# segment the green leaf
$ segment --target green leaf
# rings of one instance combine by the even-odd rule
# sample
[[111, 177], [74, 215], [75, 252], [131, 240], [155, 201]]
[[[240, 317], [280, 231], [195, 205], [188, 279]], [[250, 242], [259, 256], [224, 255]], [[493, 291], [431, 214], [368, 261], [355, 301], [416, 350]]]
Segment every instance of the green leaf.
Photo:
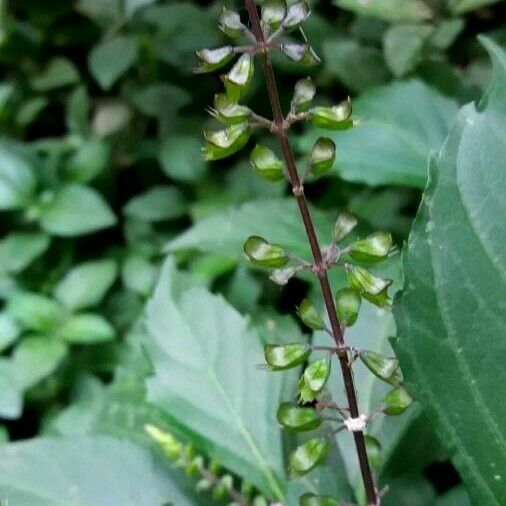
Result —
[[290, 343], [292, 344], [276, 345], [266, 345], [264, 350], [265, 360], [271, 369], [271, 370], [276, 371], [288, 369], [296, 367], [306, 361], [311, 352], [310, 348], [307, 345], [299, 343]]
[[[243, 253], [243, 244], [246, 237], [255, 235], [276, 238], [276, 242], [295, 255], [307, 256], [307, 241], [304, 230], [297, 212], [296, 204], [291, 200], [285, 200], [261, 200], [249, 202], [239, 207], [235, 207], [215, 214], [198, 222], [166, 245], [166, 251], [177, 251], [191, 249], [212, 253], [219, 253], [225, 256], [240, 258]], [[331, 222], [329, 218], [320, 211], [312, 209], [315, 224], [322, 242], [328, 242], [330, 238]]]
[[54, 292], [55, 297], [66, 307], [73, 311], [97, 305], [101, 302], [106, 293], [114, 282], [117, 275], [117, 266], [115, 261], [107, 259], [94, 261], [87, 262], [74, 266], [56, 286]]
[[473, 10], [498, 2], [500, 0], [446, 0], [449, 7], [454, 13], [459, 14], [467, 12]]
[[121, 274], [124, 285], [130, 290], [143, 296], [147, 296], [150, 295], [155, 284], [158, 273], [158, 267], [149, 262], [150, 261], [144, 257], [139, 255], [129, 255], [123, 264]]
[[[58, 506], [65, 504], [76, 506], [105, 506], [134, 504], [138, 506], [150, 506], [171, 503], [183, 506], [192, 504], [183, 496], [168, 477], [163, 467], [155, 466], [151, 455], [146, 451], [125, 440], [120, 441], [106, 436], [71, 438], [40, 438], [22, 442], [0, 445], [0, 496], [10, 504], [28, 506]], [[62, 469], [73, 471], [62, 473]], [[137, 480], [142, 475], [142, 481]]]
[[103, 41], [93, 48], [89, 56], [89, 67], [92, 74], [99, 84], [102, 89], [109, 90], [119, 78], [133, 66], [137, 59], [137, 41], [131, 36], [118, 35], [113, 38]]
[[29, 204], [32, 197], [35, 191], [36, 181], [34, 171], [34, 163], [22, 145], [15, 143], [11, 141], [2, 139], [0, 142], [0, 210], [8, 210], [22, 208]]
[[22, 411], [23, 395], [22, 390], [17, 383], [15, 377], [15, 372], [11, 361], [4, 358], [0, 358], [0, 417], [6, 419], [15, 419], [19, 417]]
[[133, 96], [133, 101], [137, 108], [146, 115], [158, 118], [164, 118], [171, 117], [180, 109], [186, 105], [191, 101], [191, 97], [189, 93], [180, 87], [165, 83], [153, 83], [135, 92]]
[[362, 0], [333, 0], [338, 6], [352, 11], [361, 15], [375, 17], [391, 21], [420, 21], [431, 17], [431, 12], [427, 4], [420, 0], [386, 0], [365, 2]]
[[394, 25], [388, 29], [385, 34], [383, 44], [386, 62], [396, 77], [401, 77], [413, 70], [422, 58], [422, 51], [429, 37], [432, 33], [434, 29], [431, 25], [416, 24], [410, 25]]
[[31, 85], [34, 90], [44, 92], [57, 88], [74, 84], [79, 81], [79, 74], [77, 69], [71, 61], [65, 58], [58, 57], [53, 59], [52, 59], [47, 67], [43, 72], [31, 80]]
[[57, 193], [52, 201], [41, 210], [40, 222], [43, 229], [52, 235], [66, 237], [78, 236], [94, 232], [101, 229], [110, 227], [116, 223], [116, 219], [112, 211], [101, 195], [91, 187], [75, 184], [65, 186]]
[[69, 180], [79, 183], [86, 183], [92, 181], [106, 169], [109, 163], [110, 155], [110, 146], [104, 140], [96, 138], [84, 141], [72, 155], [68, 160], [64, 168], [65, 174]]
[[16, 292], [9, 300], [7, 306], [7, 311], [25, 328], [38, 331], [48, 331], [54, 328], [62, 316], [62, 308], [57, 302], [50, 298], [37, 293], [23, 292]]
[[[148, 399], [163, 408], [179, 429], [193, 436], [195, 444], [206, 449], [206, 453], [251, 482], [269, 497], [276, 497], [282, 501], [284, 494], [280, 479], [283, 475], [283, 456], [280, 431], [276, 430], [275, 414], [285, 374], [268, 374], [255, 366], [263, 362], [261, 342], [246, 320], [220, 297], [212, 294], [177, 272], [173, 260], [169, 259], [165, 264], [154, 294], [147, 307], [147, 324], [150, 338], [145, 343], [154, 368], [154, 374], [148, 381]], [[246, 400], [255, 397], [255, 404]]]
[[23, 339], [16, 347], [12, 355], [13, 367], [17, 385], [24, 390], [36, 384], [53, 373], [67, 355], [67, 346], [58, 340], [45, 337], [28, 337]]
[[312, 408], [300, 407], [296, 403], [285, 402], [280, 405], [277, 412], [277, 420], [284, 428], [299, 432], [313, 430], [317, 428], [321, 425], [321, 419], [316, 410]]
[[100, 315], [91, 313], [83, 313], [70, 317], [58, 330], [58, 336], [62, 339], [73, 344], [93, 344], [105, 342], [113, 340], [116, 336], [116, 332], [112, 325]]
[[473, 502], [480, 504], [500, 505], [506, 501], [506, 481], [502, 471], [506, 468], [506, 435], [504, 422], [506, 414], [503, 391], [498, 386], [506, 381], [505, 369], [495, 365], [506, 361], [504, 303], [506, 295], [506, 267], [503, 258], [506, 221], [497, 218], [505, 215], [505, 184], [503, 163], [506, 153], [502, 135], [506, 128], [506, 54], [487, 38], [481, 40], [492, 57], [494, 68], [493, 77], [485, 97], [477, 108], [471, 104], [463, 108], [440, 154], [431, 161], [429, 183], [411, 233], [404, 259], [406, 289], [397, 301], [395, 314], [400, 336], [394, 343], [409, 390], [423, 406], [466, 484]]
[[185, 135], [170, 135], [162, 144], [160, 149], [159, 158], [163, 172], [169, 177], [177, 181], [186, 182], [195, 182], [200, 180], [206, 171], [206, 165], [201, 157], [201, 142], [193, 136]]
[[21, 330], [13, 317], [9, 313], [5, 311], [0, 311], [0, 353], [10, 346], [20, 336]]
[[34, 233], [20, 232], [10, 234], [0, 241], [0, 271], [15, 273], [20, 272], [30, 265], [33, 261], [45, 252], [49, 246], [50, 239], [46, 234], [40, 233]]
[[471, 501], [470, 503], [469, 497], [464, 487], [465, 486], [460, 485], [452, 489], [439, 497], [435, 503], [435, 506], [471, 506]]
[[329, 441], [325, 438], [314, 438], [309, 440], [305, 443], [297, 447], [290, 456], [289, 461], [291, 471], [296, 475], [301, 476], [308, 473], [310, 471], [325, 460], [329, 450]]
[[186, 208], [183, 195], [179, 188], [172, 186], [159, 185], [151, 188], [147, 191], [134, 197], [127, 202], [123, 209], [124, 214], [130, 217], [149, 222], [164, 221], [181, 217], [185, 212]]
[[72, 92], [68, 99], [66, 109], [66, 126], [70, 132], [78, 135], [87, 136], [89, 133], [89, 123], [90, 99], [84, 86], [80, 86]]
[[319, 496], [314, 494], [308, 493], [310, 494], [305, 494], [301, 496], [299, 502], [299, 506], [340, 506], [337, 500], [329, 496]]
[[[354, 112], [360, 124], [354, 128], [344, 132], [331, 133], [330, 137], [334, 140], [339, 151], [339, 162], [333, 172], [348, 181], [361, 182], [372, 185], [398, 184], [417, 187], [424, 187], [426, 181], [427, 161], [430, 152], [440, 148], [448, 131], [451, 122], [457, 111], [456, 103], [419, 81], [411, 80], [392, 84], [366, 93], [354, 101]], [[317, 136], [317, 132], [312, 132], [303, 136], [300, 144], [301, 150], [308, 151]]]

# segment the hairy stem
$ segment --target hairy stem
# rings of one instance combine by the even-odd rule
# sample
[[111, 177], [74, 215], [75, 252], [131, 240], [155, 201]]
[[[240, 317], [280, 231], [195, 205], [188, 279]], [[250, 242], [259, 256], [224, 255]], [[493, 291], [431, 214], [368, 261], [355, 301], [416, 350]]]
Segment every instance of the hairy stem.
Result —
[[[267, 46], [254, 0], [244, 0], [255, 39], [259, 49], [258, 53], [260, 57], [266, 82], [268, 94], [276, 127], [275, 132], [278, 137], [288, 172], [292, 190], [297, 202], [310, 246], [321, 288], [323, 298], [330, 323], [333, 337], [336, 343], [350, 414], [351, 418], [357, 418], [359, 413], [353, 377], [346, 350], [346, 346], [339, 322], [327, 273], [327, 267], [324, 263], [321, 250], [304, 192], [304, 188], [298, 172], [287, 134], [287, 130], [283, 128], [284, 120], [273, 70], [269, 55]], [[370, 465], [368, 460], [363, 432], [353, 432], [354, 439], [368, 504], [374, 506], [378, 505], [378, 499]]]

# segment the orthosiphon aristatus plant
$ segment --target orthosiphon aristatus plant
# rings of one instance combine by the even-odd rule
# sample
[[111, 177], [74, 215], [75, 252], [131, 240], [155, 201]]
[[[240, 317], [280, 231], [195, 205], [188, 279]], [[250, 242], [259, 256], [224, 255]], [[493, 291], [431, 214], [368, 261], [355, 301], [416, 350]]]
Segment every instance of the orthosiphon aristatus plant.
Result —
[[[323, 248], [319, 243], [304, 190], [304, 181], [309, 175], [317, 177], [331, 170], [337, 148], [331, 138], [321, 137], [315, 141], [304, 172], [298, 170], [287, 133], [294, 123], [305, 121], [321, 129], [346, 130], [355, 126], [349, 97], [336, 106], [312, 106], [316, 90], [309, 76], [296, 83], [289, 111], [284, 115], [281, 107], [270, 57], [272, 51], [281, 52], [291, 60], [302, 65], [315, 65], [320, 61], [299, 26], [311, 15], [307, 2], [300, 1], [287, 5], [285, 0], [267, 0], [262, 3], [260, 17], [254, 0], [243, 0], [250, 20], [248, 24], [243, 23], [239, 14], [223, 7], [219, 25], [222, 31], [232, 39], [245, 39], [239, 44], [198, 51], [200, 65], [196, 72], [210, 72], [232, 65], [222, 77], [225, 90], [214, 97], [214, 106], [208, 111], [224, 127], [214, 130], [206, 130], [203, 157], [209, 161], [219, 160], [235, 153], [247, 144], [256, 129], [266, 129], [278, 137], [282, 158], [265, 145], [257, 144], [250, 154], [251, 165], [259, 176], [274, 182], [287, 179], [297, 202], [312, 256], [311, 262], [294, 257], [280, 245], [258, 236], [248, 237], [244, 244], [244, 254], [252, 265], [269, 270], [271, 279], [281, 286], [302, 271], [311, 271], [318, 279], [327, 317], [322, 316], [308, 299], [302, 301], [298, 309], [299, 318], [311, 329], [325, 331], [333, 338], [332, 346], [316, 346], [309, 344], [266, 345], [265, 358], [270, 371], [279, 371], [304, 366], [298, 387], [298, 402], [283, 402], [277, 411], [277, 420], [287, 430], [303, 432], [318, 429], [323, 422], [337, 424], [326, 436], [319, 435], [309, 439], [294, 450], [289, 457], [290, 473], [297, 476], [306, 474], [324, 461], [329, 449], [329, 438], [346, 429], [354, 440], [367, 505], [378, 506], [382, 499], [368, 458], [368, 448], [379, 443], [366, 433], [372, 418], [380, 414], [396, 415], [401, 413], [413, 402], [403, 385], [398, 360], [348, 346], [345, 341], [346, 329], [356, 322], [362, 299], [382, 308], [389, 308], [391, 303], [388, 292], [391, 281], [374, 275], [367, 267], [386, 258], [393, 249], [391, 233], [379, 231], [359, 240], [346, 241], [357, 223], [355, 217], [345, 211], [338, 216], [333, 227], [332, 242]], [[374, 375], [393, 386], [381, 405], [372, 413], [364, 414], [359, 411], [352, 369], [355, 359], [360, 359]], [[253, 77], [255, 57], [259, 58], [262, 67], [273, 118], [269, 119], [257, 114], [241, 102]], [[348, 405], [341, 405], [320, 395], [329, 377], [332, 360], [338, 358]], [[327, 272], [335, 266], [346, 271], [348, 286], [333, 293]], [[327, 496], [306, 494], [300, 498], [300, 506], [337, 505], [337, 500]], [[283, 38], [290, 32], [301, 34], [301, 42]], [[311, 360], [314, 350], [327, 352], [325, 357]]]

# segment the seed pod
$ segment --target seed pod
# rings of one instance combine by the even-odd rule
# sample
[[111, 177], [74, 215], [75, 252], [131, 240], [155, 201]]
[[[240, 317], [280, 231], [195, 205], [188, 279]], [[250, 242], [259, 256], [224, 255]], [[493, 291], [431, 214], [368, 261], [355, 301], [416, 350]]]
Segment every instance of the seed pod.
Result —
[[372, 263], [380, 261], [387, 256], [392, 246], [392, 237], [390, 233], [383, 231], [378, 231], [361, 240], [357, 241], [352, 244], [352, 250], [349, 255], [354, 259], [361, 262], [367, 262]]
[[307, 44], [295, 43], [283, 43], [280, 47], [281, 51], [290, 59], [293, 61], [305, 66], [315, 65], [320, 63], [320, 60], [312, 48], [312, 47]]
[[239, 14], [223, 6], [222, 11], [219, 18], [219, 27], [224, 33], [230, 37], [234, 38], [239, 36], [246, 32], [246, 28], [240, 20]]
[[298, 308], [297, 313], [303, 322], [309, 327], [314, 330], [320, 330], [324, 329], [324, 323], [321, 317], [318, 313], [316, 309], [308, 299], [304, 299]]
[[229, 125], [243, 123], [247, 121], [251, 114], [251, 110], [247, 106], [241, 105], [233, 101], [225, 94], [216, 94], [214, 97], [214, 110], [211, 111], [212, 115], [218, 120]]
[[305, 370], [304, 373], [300, 379], [298, 385], [299, 398], [302, 403], [308, 403], [315, 400], [324, 387], [330, 375], [331, 363], [329, 359], [324, 358], [317, 360], [309, 365]]
[[303, 22], [309, 17], [311, 13], [310, 8], [307, 2], [303, 1], [299, 1], [289, 5], [289, 6], [285, 17], [282, 24], [286, 32], [292, 31], [299, 27], [299, 25]]
[[413, 400], [407, 390], [402, 386], [390, 391], [384, 398], [383, 402], [386, 406], [385, 413], [392, 416], [400, 415], [412, 404]]
[[233, 59], [234, 53], [232, 46], [226, 46], [214, 49], [203, 49], [196, 52], [197, 55], [200, 60], [200, 66], [194, 71], [197, 73], [205, 73], [214, 71], [224, 66]]
[[397, 359], [385, 357], [373, 351], [360, 352], [360, 359], [372, 373], [380, 379], [395, 386], [399, 385], [402, 378], [401, 377], [399, 369], [399, 363]]
[[329, 496], [320, 496], [310, 493], [302, 495], [299, 499], [299, 506], [340, 506], [337, 500]]
[[283, 268], [275, 269], [270, 273], [269, 278], [275, 283], [281, 286], [286, 285], [291, 278], [298, 272], [298, 267], [287, 267]]
[[368, 270], [357, 266], [351, 266], [347, 271], [348, 280], [351, 286], [365, 299], [379, 307], [389, 307], [390, 303], [390, 299], [387, 292], [388, 288], [392, 283], [392, 280], [382, 278], [375, 276]]
[[222, 77], [225, 87], [227, 96], [233, 101], [239, 101], [248, 88], [254, 73], [253, 55], [247, 53], [243, 53], [231, 69], [228, 74]]
[[295, 475], [301, 476], [307, 473], [324, 461], [328, 453], [329, 447], [329, 443], [326, 438], [318, 437], [309, 440], [295, 449], [290, 456], [289, 459], [290, 468]]
[[261, 237], [257, 236], [250, 236], [244, 244], [244, 251], [249, 261], [254, 265], [258, 267], [269, 268], [274, 268], [283, 267], [288, 262], [288, 258], [283, 248], [279, 245], [271, 244]]
[[336, 147], [334, 143], [330, 138], [325, 137], [319, 137], [316, 141], [313, 146], [311, 157], [311, 170], [314, 175], [318, 176], [327, 172], [331, 169], [335, 159], [335, 155]]
[[170, 433], [164, 432], [157, 427], [149, 424], [148, 424], [144, 426], [146, 432], [156, 443], [160, 445], [166, 455], [172, 459], [176, 459], [181, 457], [183, 450], [183, 444], [179, 441]]
[[321, 419], [315, 409], [311, 408], [299, 407], [296, 403], [285, 402], [280, 405], [277, 412], [277, 421], [285, 428], [297, 432], [309, 431], [318, 428], [321, 424]]
[[261, 7], [261, 21], [263, 26], [271, 30], [271, 32], [277, 30], [280, 26], [286, 15], [287, 11], [287, 6], [285, 0], [265, 0]]
[[203, 469], [204, 465], [204, 461], [202, 456], [198, 455], [192, 459], [185, 467], [185, 471], [187, 475], [187, 476], [192, 477], [198, 476], [200, 474], [200, 470]]
[[361, 304], [361, 297], [354, 289], [345, 287], [337, 291], [335, 298], [337, 314], [340, 322], [346, 326], [351, 326], [356, 322]]
[[267, 363], [273, 371], [289, 369], [297, 366], [306, 361], [311, 352], [310, 348], [306, 345], [298, 343], [292, 343], [294, 344], [280, 345], [266, 345], [264, 349], [265, 357]]
[[341, 212], [338, 216], [333, 226], [333, 241], [338, 242], [345, 238], [356, 226], [358, 222], [356, 218], [351, 214], [347, 212]]
[[250, 162], [253, 167], [262, 178], [272, 181], [278, 181], [284, 178], [284, 174], [283, 172], [284, 166], [283, 161], [276, 156], [272, 150], [264, 146], [257, 144], [250, 155]]
[[353, 126], [353, 122], [351, 118], [352, 110], [351, 100], [349, 98], [338, 105], [331, 107], [314, 107], [309, 110], [310, 115], [309, 117], [311, 122], [317, 127], [333, 130], [345, 130], [350, 128]]
[[235, 153], [243, 147], [247, 142], [250, 136], [250, 129], [248, 123], [241, 123], [236, 125], [232, 125], [224, 130], [213, 131], [209, 130], [204, 130], [204, 137], [207, 142], [202, 149], [202, 155], [205, 161], [215, 161], [229, 156]]
[[316, 88], [313, 83], [310, 77], [299, 80], [295, 85], [294, 90], [294, 94], [291, 103], [291, 110], [298, 112], [304, 111], [308, 109], [314, 97], [316, 92]]

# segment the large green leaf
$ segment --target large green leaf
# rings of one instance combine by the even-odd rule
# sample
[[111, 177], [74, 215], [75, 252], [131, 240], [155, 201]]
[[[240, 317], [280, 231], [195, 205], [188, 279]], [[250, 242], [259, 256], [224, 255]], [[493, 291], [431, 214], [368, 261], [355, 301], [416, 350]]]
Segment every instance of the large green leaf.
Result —
[[[343, 132], [336, 132], [329, 134], [337, 146], [336, 170], [339, 176], [345, 180], [365, 183], [371, 185], [398, 184], [417, 187], [424, 187], [426, 180], [427, 158], [430, 152], [439, 149], [445, 139], [450, 125], [457, 111], [456, 103], [418, 80], [410, 80], [391, 84], [365, 93], [354, 102], [354, 113], [361, 122], [357, 127]], [[300, 146], [303, 151], [309, 150], [317, 137], [322, 133], [314, 128], [300, 138]]]
[[43, 438], [0, 446], [0, 499], [11, 506], [104, 506], [121, 505], [144, 506], [159, 506], [172, 503], [183, 506], [189, 506], [193, 504], [181, 494], [163, 470], [154, 466], [152, 458], [148, 452], [126, 441], [117, 440], [103, 436], [61, 439]]
[[478, 107], [471, 105], [464, 107], [441, 152], [431, 163], [429, 183], [411, 233], [404, 261], [406, 288], [395, 306], [399, 335], [395, 345], [410, 389], [424, 407], [467, 485], [473, 501], [484, 506], [498, 506], [506, 503], [506, 404], [503, 386], [506, 381], [506, 371], [502, 365], [506, 360], [506, 263], [504, 253], [506, 234], [506, 213], [504, 163], [506, 156], [506, 54], [490, 40], [483, 40], [493, 60], [494, 74], [487, 94]]
[[[286, 250], [298, 255], [307, 256], [308, 252], [307, 241], [295, 202], [287, 199], [283, 200], [251, 201], [237, 208], [231, 208], [221, 213], [217, 213], [196, 223], [195, 225], [175, 239], [168, 243], [166, 247], [167, 251], [176, 251], [186, 249], [195, 249], [206, 252], [223, 254], [235, 258], [243, 254], [243, 245], [246, 238], [252, 235], [262, 236], [283, 246]], [[312, 213], [322, 242], [329, 241], [331, 232], [332, 222], [328, 216], [317, 210]]]
[[427, 4], [421, 0], [372, 0], [368, 1], [360, 0], [333, 0], [338, 6], [366, 16], [377, 17], [382, 19], [400, 21], [419, 21], [431, 17], [431, 12]]
[[218, 459], [226, 467], [249, 480], [268, 495], [282, 500], [284, 493], [281, 481], [284, 474], [280, 431], [275, 420], [275, 413], [285, 377], [258, 369], [257, 365], [263, 363], [263, 352], [260, 338], [250, 327], [247, 320], [221, 298], [198, 286], [180, 288], [188, 282], [176, 270], [173, 260], [169, 258], [165, 264], [154, 294], [147, 307], [147, 326], [149, 334], [146, 345], [154, 368], [154, 374], [148, 381], [148, 394], [150, 400], [165, 410], [177, 428], [191, 436], [205, 453]]

